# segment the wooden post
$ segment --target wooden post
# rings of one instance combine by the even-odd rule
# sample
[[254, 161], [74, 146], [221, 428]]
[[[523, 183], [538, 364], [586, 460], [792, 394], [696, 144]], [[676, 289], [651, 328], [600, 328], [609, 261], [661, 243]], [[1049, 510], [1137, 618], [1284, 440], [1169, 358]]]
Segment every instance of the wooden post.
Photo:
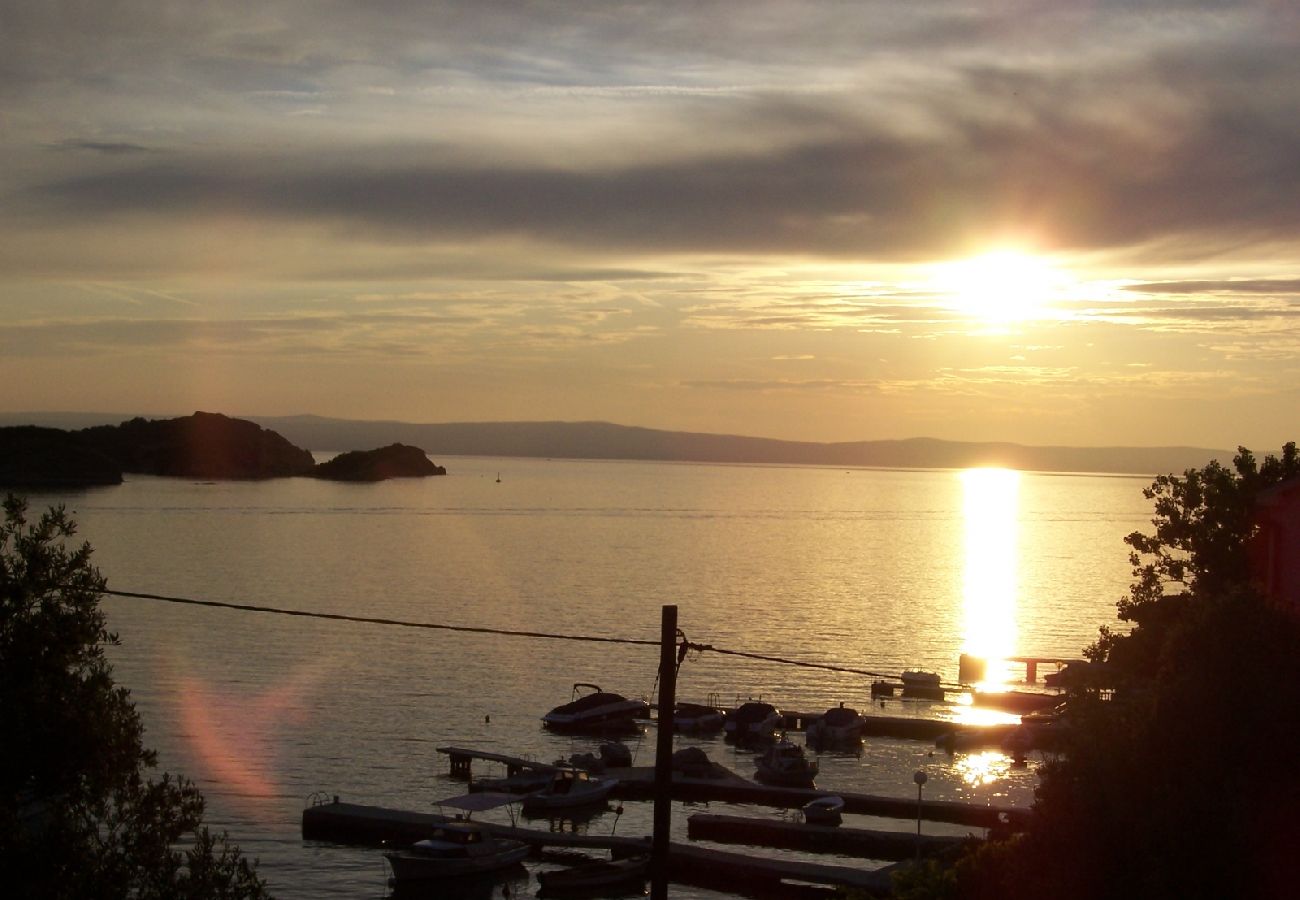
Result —
[[671, 791], [676, 671], [676, 642], [678, 609], [676, 605], [666, 605], [662, 607], [661, 628], [661, 653], [659, 677], [659, 707], [654, 789], [653, 833], [651, 859], [651, 900], [668, 900], [668, 873], [671, 814]]

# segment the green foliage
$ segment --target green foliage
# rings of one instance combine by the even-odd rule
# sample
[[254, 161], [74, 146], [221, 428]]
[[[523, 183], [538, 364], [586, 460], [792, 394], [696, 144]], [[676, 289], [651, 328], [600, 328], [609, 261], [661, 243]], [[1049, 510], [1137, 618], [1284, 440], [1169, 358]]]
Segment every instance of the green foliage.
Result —
[[[103, 646], [116, 642], [98, 602], [105, 580], [91, 564], [89, 544], [69, 547], [76, 525], [59, 506], [29, 523], [25, 501], [8, 495], [0, 528], [0, 709], [6, 734], [0, 744], [0, 883], [11, 896], [126, 898], [260, 898], [268, 896], [253, 867], [222, 836], [214, 837], [201, 824], [204, 800], [191, 783], [165, 774], [156, 782], [145, 777], [157, 760], [142, 744], [143, 728], [126, 689], [115, 685]], [[177, 846], [192, 835], [191, 847]]]
[[1106, 628], [1086, 655], [1102, 665], [1115, 692], [1109, 701], [1087, 691], [1072, 695], [1063, 755], [1042, 768], [1032, 829], [1018, 841], [967, 856], [958, 867], [959, 898], [1042, 898], [1268, 898], [1292, 895], [1300, 879], [1300, 827], [1292, 821], [1300, 802], [1300, 772], [1285, 759], [1300, 740], [1300, 708], [1288, 698], [1300, 678], [1300, 619], [1270, 606], [1251, 588], [1248, 552], [1257, 493], [1300, 473], [1295, 444], [1286, 444], [1280, 458], [1268, 457], [1261, 465], [1243, 448], [1230, 470], [1217, 464], [1159, 479], [1144, 494], [1155, 502], [1154, 535], [1129, 535], [1135, 582], [1118, 609], [1135, 626], [1127, 635]]
[[935, 860], [928, 859], [912, 865], [903, 867], [894, 871], [891, 878], [891, 897], [895, 900], [957, 900], [957, 882], [956, 875], [951, 864]]
[[1117, 604], [1121, 620], [1137, 621], [1147, 607], [1166, 597], [1170, 588], [1213, 595], [1249, 583], [1248, 544], [1254, 528], [1255, 499], [1261, 490], [1300, 474], [1300, 459], [1295, 442], [1284, 445], [1281, 457], [1267, 456], [1261, 465], [1247, 448], [1239, 447], [1231, 470], [1214, 461], [1200, 470], [1187, 470], [1183, 476], [1160, 475], [1143, 494], [1155, 503], [1154, 534], [1133, 533], [1126, 537], [1135, 579], [1128, 595]]

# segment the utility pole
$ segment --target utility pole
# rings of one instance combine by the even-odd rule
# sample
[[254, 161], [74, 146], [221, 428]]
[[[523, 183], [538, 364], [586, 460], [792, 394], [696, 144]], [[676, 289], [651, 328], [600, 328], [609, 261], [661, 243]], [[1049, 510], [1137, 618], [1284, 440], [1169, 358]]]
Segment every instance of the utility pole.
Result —
[[676, 605], [666, 605], [662, 607], [661, 628], [661, 653], [659, 677], [658, 725], [654, 787], [653, 833], [651, 859], [651, 900], [668, 900], [668, 865], [671, 816], [671, 792], [676, 674], [676, 644], [678, 609]]

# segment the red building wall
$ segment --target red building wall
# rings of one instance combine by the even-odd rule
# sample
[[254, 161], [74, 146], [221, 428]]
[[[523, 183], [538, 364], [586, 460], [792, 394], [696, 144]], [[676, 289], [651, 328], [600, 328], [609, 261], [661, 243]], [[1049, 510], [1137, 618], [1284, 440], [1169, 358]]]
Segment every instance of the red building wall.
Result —
[[1290, 479], [1260, 494], [1257, 501], [1257, 518], [1259, 530], [1252, 547], [1251, 556], [1255, 579], [1265, 595], [1274, 602], [1287, 607], [1300, 614], [1300, 479]]

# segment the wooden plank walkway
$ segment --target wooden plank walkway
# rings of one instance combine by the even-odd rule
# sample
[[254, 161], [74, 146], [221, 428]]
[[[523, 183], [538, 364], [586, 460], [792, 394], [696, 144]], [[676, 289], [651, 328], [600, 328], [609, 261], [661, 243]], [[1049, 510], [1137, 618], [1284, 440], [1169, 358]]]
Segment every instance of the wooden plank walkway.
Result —
[[[688, 836], [692, 839], [822, 853], [836, 853], [869, 859], [894, 861], [914, 858], [918, 842], [917, 834], [909, 832], [884, 831], [747, 817], [700, 813], [688, 817]], [[931, 855], [961, 844], [966, 838], [957, 836], [921, 835], [920, 842], [922, 855]]]
[[437, 752], [450, 756], [451, 777], [470, 779], [472, 760], [479, 760], [499, 763], [506, 766], [508, 776], [514, 776], [526, 770], [553, 772], [558, 768], [554, 765], [504, 754], [480, 750], [448, 746], [436, 748]]

